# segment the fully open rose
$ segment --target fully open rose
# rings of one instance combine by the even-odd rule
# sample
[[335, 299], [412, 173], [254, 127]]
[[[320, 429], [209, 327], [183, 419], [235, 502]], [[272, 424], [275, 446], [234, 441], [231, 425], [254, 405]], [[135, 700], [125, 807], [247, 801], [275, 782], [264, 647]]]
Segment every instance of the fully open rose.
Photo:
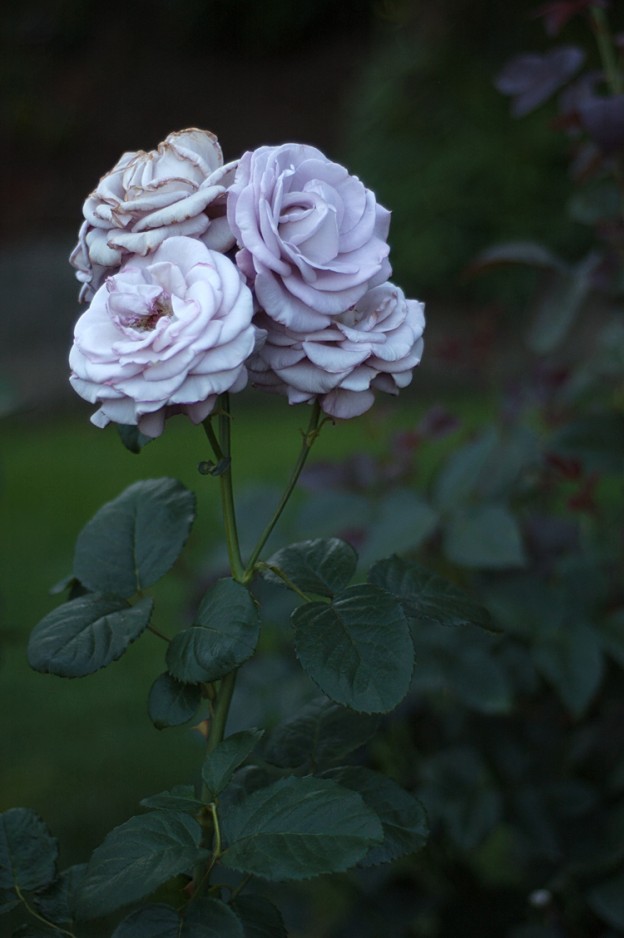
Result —
[[373, 388], [395, 394], [410, 383], [413, 369], [420, 360], [423, 348], [424, 306], [418, 301], [406, 299], [400, 288], [389, 282], [371, 289], [354, 307], [334, 318], [330, 327], [302, 334], [273, 323], [266, 317], [260, 320], [268, 332], [266, 342], [249, 364], [252, 381], [258, 386], [287, 394], [289, 402], [294, 404], [319, 398], [323, 411], [337, 418], [356, 417], [370, 408], [374, 399]]
[[229, 222], [241, 248], [237, 256], [237, 262], [255, 291], [259, 304], [271, 318], [298, 332], [318, 330], [329, 326], [333, 317], [343, 313], [363, 296], [370, 287], [387, 279], [390, 272], [387, 239], [390, 213], [376, 203], [375, 195], [343, 167], [329, 160], [315, 147], [296, 144], [286, 144], [278, 147], [261, 147], [242, 156], [228, 194], [227, 210]]
[[200, 238], [208, 248], [227, 251], [234, 242], [225, 214], [226, 187], [233, 176], [236, 162], [225, 165], [217, 138], [210, 132], [194, 128], [170, 134], [154, 151], [125, 152], [113, 169], [101, 179], [97, 187], [84, 203], [83, 212], [85, 220], [80, 230], [79, 241], [70, 259], [82, 284], [81, 299], [90, 300], [107, 275], [115, 272], [130, 255], [145, 255], [155, 250], [168, 236], [179, 235]]
[[146, 435], [156, 437], [162, 432], [165, 417], [182, 411], [198, 424], [212, 411], [218, 394], [243, 389], [247, 379], [245, 363], [254, 349], [258, 331], [252, 324], [253, 300], [234, 263], [191, 237], [170, 237], [152, 256], [135, 257], [97, 291], [90, 306], [77, 322], [70, 357], [72, 387], [84, 398], [101, 406], [91, 419], [99, 427], [111, 422], [137, 426]]

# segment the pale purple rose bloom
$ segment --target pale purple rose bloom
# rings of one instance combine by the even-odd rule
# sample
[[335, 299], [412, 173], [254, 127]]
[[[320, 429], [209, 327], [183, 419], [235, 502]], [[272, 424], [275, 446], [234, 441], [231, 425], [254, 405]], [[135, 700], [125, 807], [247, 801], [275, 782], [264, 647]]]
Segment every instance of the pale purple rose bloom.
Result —
[[100, 428], [111, 422], [138, 426], [140, 431], [154, 438], [163, 431], [165, 417], [184, 412], [196, 424], [210, 415], [219, 393], [242, 390], [247, 381], [246, 361], [255, 350], [260, 333], [252, 323], [253, 298], [234, 263], [222, 254], [208, 249], [197, 239], [172, 236], [148, 257], [136, 256], [99, 288], [86, 312], [77, 321], [70, 357], [71, 383], [79, 395], [100, 407], [91, 419]]
[[376, 203], [375, 195], [343, 167], [329, 160], [315, 147], [296, 144], [286, 144], [276, 147], [267, 146], [245, 153], [240, 160], [227, 199], [227, 217], [241, 249], [236, 260], [254, 290], [259, 304], [272, 319], [300, 332], [309, 332], [329, 327], [333, 318], [357, 303], [370, 287], [386, 281], [390, 274], [387, 238], [391, 213]]
[[350, 418], [362, 414], [373, 405], [375, 389], [395, 394], [410, 383], [413, 369], [420, 360], [423, 348], [424, 306], [418, 301], [406, 299], [402, 289], [388, 282], [373, 288], [354, 306], [344, 313], [334, 317], [328, 328], [302, 334], [270, 321], [268, 317], [260, 317], [258, 321], [268, 330], [266, 342], [249, 363], [250, 380], [257, 386], [286, 394], [291, 404], [312, 401], [317, 397], [324, 412], [336, 418]]
[[125, 152], [110, 172], [103, 176], [97, 187], [84, 203], [83, 212], [85, 220], [80, 230], [78, 243], [69, 260], [77, 270], [77, 278], [83, 285], [79, 299], [90, 300], [105, 278], [116, 271], [133, 254], [146, 255], [156, 250], [165, 239], [175, 234], [198, 238], [209, 248], [224, 252], [234, 245], [234, 240], [225, 215], [227, 188], [234, 174], [236, 162], [225, 165], [217, 138], [210, 132], [193, 128], [170, 134], [154, 151]]

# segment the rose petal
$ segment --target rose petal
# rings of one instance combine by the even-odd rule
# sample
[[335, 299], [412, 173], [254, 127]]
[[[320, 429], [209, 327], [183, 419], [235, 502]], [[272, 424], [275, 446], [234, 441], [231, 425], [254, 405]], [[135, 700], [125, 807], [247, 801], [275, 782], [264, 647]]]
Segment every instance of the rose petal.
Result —
[[280, 147], [263, 147], [242, 156], [228, 195], [228, 220], [241, 248], [236, 260], [245, 276], [253, 283], [260, 303], [271, 318], [301, 332], [319, 329], [329, 324], [328, 317], [342, 313], [363, 296], [372, 280], [389, 270], [387, 236], [389, 212], [377, 205], [374, 195], [343, 167], [330, 161], [318, 149], [304, 145], [286, 144]]
[[[200, 238], [208, 231], [210, 221], [206, 214], [216, 202], [220, 204], [213, 211], [214, 215], [224, 214], [225, 186], [232, 180], [237, 162], [224, 166], [220, 147], [214, 134], [195, 128], [171, 134], [153, 151], [126, 152], [111, 171], [102, 177], [97, 187], [85, 202], [83, 208], [86, 226], [81, 229], [78, 246], [72, 253], [70, 261], [78, 269], [78, 278], [89, 285], [81, 291], [81, 297], [95, 293], [106, 274], [117, 271], [127, 253], [144, 255], [156, 251], [167, 237], [179, 235]], [[217, 226], [209, 243], [226, 251], [232, 245], [232, 236], [222, 223]]]
[[253, 300], [235, 265], [227, 257], [210, 251], [199, 240], [172, 236], [151, 256], [134, 258], [98, 290], [90, 306], [76, 324], [74, 345], [70, 354], [71, 382], [76, 391], [89, 401], [101, 403], [93, 422], [100, 426], [110, 421], [137, 424], [150, 433], [161, 432], [165, 417], [182, 412], [187, 405], [200, 405], [192, 411], [193, 420], [212, 411], [215, 395], [244, 387], [247, 379], [245, 363], [258, 344], [258, 336], [263, 333], [252, 324]]
[[361, 415], [371, 408], [374, 402], [374, 394], [369, 391], [355, 392], [341, 389], [337, 389], [324, 396], [321, 402], [321, 406], [324, 412], [338, 419], [350, 419]]
[[309, 360], [320, 368], [332, 373], [344, 373], [362, 363], [369, 355], [369, 347], [362, 347], [355, 349], [347, 349], [340, 345], [334, 345], [311, 342], [303, 342], [303, 349]]

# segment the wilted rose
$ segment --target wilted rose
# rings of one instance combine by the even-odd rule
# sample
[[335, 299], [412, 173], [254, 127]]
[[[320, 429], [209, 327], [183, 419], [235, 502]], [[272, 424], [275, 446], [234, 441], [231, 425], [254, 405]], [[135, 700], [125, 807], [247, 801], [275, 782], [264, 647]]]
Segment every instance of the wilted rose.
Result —
[[106, 276], [117, 270], [132, 255], [146, 255], [156, 250], [168, 236], [181, 235], [198, 238], [210, 249], [227, 251], [235, 243], [225, 216], [226, 191], [237, 163], [224, 164], [221, 149], [215, 136], [209, 132], [193, 128], [170, 134], [155, 150], [124, 153], [112, 171], [103, 176], [94, 192], [88, 197], [83, 207], [84, 221], [79, 234], [79, 241], [70, 258], [83, 285], [80, 298], [90, 300]]
[[375, 195], [343, 167], [327, 159], [318, 149], [308, 145], [285, 144], [277, 147], [266, 146], [246, 153], [240, 160], [227, 200], [228, 219], [240, 246], [237, 262], [255, 291], [259, 304], [272, 319], [301, 333], [329, 327], [332, 319], [357, 303], [370, 287], [387, 279], [389, 275], [387, 238], [390, 214], [376, 202]]
[[330, 327], [303, 334], [271, 322], [267, 317], [259, 320], [268, 332], [266, 342], [249, 363], [250, 378], [257, 386], [287, 394], [290, 403], [300, 403], [318, 398], [324, 412], [338, 418], [350, 418], [365, 412], [373, 403], [375, 389], [395, 394], [410, 383], [413, 369], [420, 360], [423, 348], [424, 305], [416, 300], [407, 300], [399, 287], [388, 282], [371, 289], [349, 310], [333, 318]]
[[173, 236], [148, 257], [136, 256], [99, 288], [86, 312], [78, 320], [70, 353], [71, 383], [79, 395], [100, 407], [91, 419], [100, 428], [111, 422], [138, 426], [142, 433], [154, 437], [161, 434], [166, 416], [182, 412], [198, 424], [211, 413], [219, 393], [242, 390], [247, 380], [245, 362], [255, 348], [258, 332], [251, 322], [254, 310], [251, 294], [234, 263], [222, 254], [208, 249], [197, 239]]

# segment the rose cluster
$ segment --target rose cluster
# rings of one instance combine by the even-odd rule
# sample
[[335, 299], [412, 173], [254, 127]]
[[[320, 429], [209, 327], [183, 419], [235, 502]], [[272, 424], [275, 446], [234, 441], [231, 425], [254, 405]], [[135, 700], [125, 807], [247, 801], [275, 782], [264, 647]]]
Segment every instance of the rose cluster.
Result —
[[365, 412], [373, 403], [375, 389], [395, 393], [408, 384], [423, 352], [423, 303], [408, 299], [390, 280], [388, 234], [390, 214], [359, 179], [309, 145], [263, 146], [226, 165], [214, 134], [191, 128], [168, 136], [154, 151], [125, 153], [86, 200], [78, 244], [70, 257], [81, 286], [80, 298], [90, 304], [77, 323], [70, 358], [72, 385], [81, 396], [100, 407], [91, 420], [100, 427], [112, 422], [135, 425], [148, 436], [159, 436], [167, 416], [182, 412], [198, 423], [210, 414], [220, 393], [241, 390], [247, 383], [286, 395], [290, 403], [318, 401], [323, 411], [335, 418], [349, 418]]

